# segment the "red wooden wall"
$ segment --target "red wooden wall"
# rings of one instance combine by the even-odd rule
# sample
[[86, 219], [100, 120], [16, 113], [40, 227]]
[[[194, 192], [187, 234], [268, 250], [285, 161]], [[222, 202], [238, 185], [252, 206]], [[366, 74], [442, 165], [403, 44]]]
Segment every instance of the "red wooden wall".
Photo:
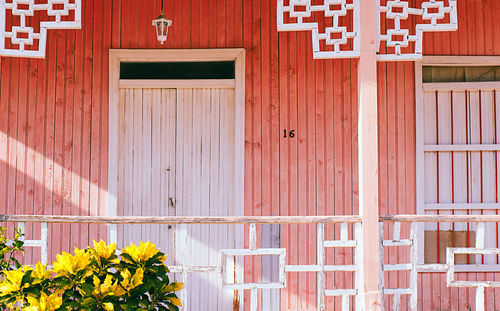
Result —
[[[151, 21], [159, 12], [160, 0], [83, 0], [83, 30], [49, 30], [46, 60], [1, 58], [0, 79], [0, 214], [49, 214], [102, 215], [106, 214], [108, 141], [108, 48], [204, 48], [245, 47], [247, 52], [246, 80], [245, 163], [245, 210], [248, 215], [283, 215], [356, 214], [358, 205], [357, 118], [357, 60], [312, 60], [310, 32], [276, 33], [276, 0], [194, 0], [184, 1], [166, 0], [166, 15], [174, 21], [165, 47], [157, 43]], [[380, 214], [415, 213], [415, 145], [414, 68], [412, 63], [379, 63]], [[495, 0], [459, 0], [459, 32], [425, 34], [424, 53], [430, 55], [500, 55], [500, 31], [494, 31], [495, 20], [500, 17], [500, 2]], [[289, 247], [289, 264], [315, 264], [315, 228], [311, 226], [283, 226], [281, 234], [282, 244]], [[96, 226], [56, 225], [51, 227], [50, 238], [54, 253], [77, 245], [86, 246], [91, 239], [106, 238], [105, 228]], [[316, 300], [315, 274], [299, 274], [290, 278], [282, 301], [286, 310], [313, 310]], [[423, 301], [425, 310], [448, 306], [452, 297], [444, 286], [421, 289], [433, 300]], [[350, 275], [339, 275], [328, 278], [328, 288], [353, 282]], [[351, 254], [341, 252], [330, 257], [338, 264], [351, 260]], [[283, 139], [283, 129], [297, 130], [295, 139]], [[404, 261], [405, 255], [391, 252], [391, 258]], [[389, 281], [403, 285], [404, 276]], [[260, 264], [255, 260], [253, 270], [260, 271]], [[336, 231], [330, 228], [327, 233], [331, 239]], [[472, 299], [473, 292], [466, 290], [466, 296]], [[252, 278], [252, 270], [245, 277]], [[36, 260], [38, 254], [29, 254]]]

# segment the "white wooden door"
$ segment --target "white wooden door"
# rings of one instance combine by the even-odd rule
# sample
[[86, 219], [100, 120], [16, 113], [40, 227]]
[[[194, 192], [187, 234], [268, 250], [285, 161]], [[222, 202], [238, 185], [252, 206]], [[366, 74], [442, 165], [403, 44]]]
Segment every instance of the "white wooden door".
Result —
[[[499, 181], [500, 158], [498, 154], [500, 147], [498, 140], [500, 136], [500, 83], [433, 83], [424, 85], [423, 102], [423, 144], [420, 149], [424, 153], [422, 165], [417, 164], [417, 170], [424, 169], [424, 195], [423, 206], [419, 206], [420, 211], [429, 214], [454, 214], [458, 215], [477, 214], [497, 214], [500, 210], [500, 185]], [[426, 224], [426, 231], [453, 231], [472, 232], [476, 230], [475, 225], [458, 224]], [[498, 248], [498, 224], [486, 224], [486, 248]], [[495, 264], [497, 257], [476, 257], [476, 263]], [[469, 247], [474, 247], [473, 237], [470, 243]]]
[[[127, 88], [120, 90], [119, 129], [118, 215], [169, 216], [234, 216], [238, 213], [235, 209], [234, 179], [235, 163], [235, 88], [185, 88], [169, 89]], [[237, 237], [236, 228], [243, 229], [233, 225], [127, 225], [118, 227], [118, 243], [121, 248], [131, 242], [151, 241], [168, 255], [167, 264], [171, 266], [199, 267], [204, 266], [219, 266], [219, 249], [243, 247], [236, 243]], [[233, 310], [233, 291], [221, 290], [220, 274], [214, 269], [212, 273], [202, 272], [189, 274], [186, 284], [188, 296], [183, 303], [187, 306], [186, 310]]]

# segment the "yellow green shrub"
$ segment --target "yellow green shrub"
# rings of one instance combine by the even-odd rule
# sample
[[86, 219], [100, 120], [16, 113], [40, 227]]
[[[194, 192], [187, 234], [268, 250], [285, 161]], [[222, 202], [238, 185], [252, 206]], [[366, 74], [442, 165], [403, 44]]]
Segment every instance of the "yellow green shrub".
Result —
[[121, 254], [117, 256], [115, 244], [108, 245], [102, 241], [98, 243], [94, 241], [94, 246], [86, 249], [75, 249], [74, 254], [64, 253], [58, 255], [52, 269], [47, 270], [45, 266], [38, 264], [33, 268], [28, 266], [22, 266], [10, 271], [6, 269], [1, 272], [0, 281], [0, 309], [27, 311], [80, 310], [167, 310], [174, 311], [178, 310], [181, 303], [175, 292], [183, 288], [181, 283], [171, 282], [168, 276], [169, 271], [164, 263], [166, 256], [157, 249], [154, 244], [141, 242], [139, 246], [132, 244], [122, 250]]

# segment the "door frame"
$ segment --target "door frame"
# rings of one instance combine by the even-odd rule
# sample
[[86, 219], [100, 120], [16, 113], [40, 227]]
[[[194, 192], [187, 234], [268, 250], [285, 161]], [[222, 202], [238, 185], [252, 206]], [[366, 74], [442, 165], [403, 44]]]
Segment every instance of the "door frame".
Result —
[[[244, 150], [245, 106], [245, 48], [231, 48], [229, 49], [109, 49], [109, 132], [108, 155], [108, 197], [107, 216], [117, 216], [118, 168], [119, 97], [120, 79], [120, 63], [125, 62], [188, 62], [235, 61], [235, 77], [234, 81], [235, 93], [235, 160], [234, 176], [235, 206], [235, 215], [244, 215]], [[117, 225], [108, 225], [108, 243], [117, 242]], [[182, 82], [184, 80], [171, 80], [170, 82], [174, 85]], [[168, 80], [162, 80], [162, 83], [168, 83]], [[226, 79], [224, 83], [229, 83]]]
[[[498, 82], [467, 82], [463, 83], [455, 82], [433, 83], [423, 83], [423, 66], [500, 66], [500, 56], [424, 56], [422, 60], [416, 61], [414, 70], [415, 76], [415, 110], [416, 126], [415, 130], [416, 156], [416, 214], [425, 215], [425, 180], [424, 170], [425, 166], [424, 147], [424, 116], [423, 97], [425, 88], [431, 86], [439, 86], [448, 88], [452, 86], [460, 87], [474, 85], [480, 87], [500, 83]], [[417, 254], [419, 264], [424, 263], [424, 226], [419, 223], [417, 233], [417, 241], [419, 241]], [[423, 269], [418, 272], [426, 272]]]

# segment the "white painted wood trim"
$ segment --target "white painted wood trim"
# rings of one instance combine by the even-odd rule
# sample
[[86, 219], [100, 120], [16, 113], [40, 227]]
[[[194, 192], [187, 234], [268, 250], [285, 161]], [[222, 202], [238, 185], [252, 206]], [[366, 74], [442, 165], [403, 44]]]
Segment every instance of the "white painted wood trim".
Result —
[[181, 88], [236, 88], [236, 83], [235, 79], [204, 79], [182, 80], [172, 80], [160, 79], [156, 80], [138, 79], [139, 80], [131, 79], [119, 79], [119, 88], [163, 88], [161, 89], [170, 88], [174, 89]]
[[[109, 49], [110, 70], [109, 83], [109, 126], [108, 203], [107, 216], [116, 216], [117, 210], [118, 130], [118, 120], [119, 78], [120, 62], [156, 62], [160, 61], [179, 62], [212, 61], [235, 61], [235, 166], [234, 171], [235, 211], [235, 215], [244, 215], [244, 142], [245, 110], [245, 50], [241, 48], [233, 48], [229, 49]], [[110, 225], [108, 233], [108, 241], [116, 241], [116, 227]], [[244, 230], [237, 230], [236, 238], [237, 245], [244, 245]]]
[[[107, 215], [112, 216], [117, 216], [118, 181], [118, 160], [119, 106], [119, 89], [118, 85], [120, 66], [120, 61], [115, 53], [110, 52], [109, 57], [109, 123], [108, 168], [108, 200]], [[108, 225], [108, 243], [112, 243], [117, 242], [117, 229], [116, 225]]]
[[241, 53], [245, 50], [241, 48], [231, 48], [229, 49], [110, 49], [110, 53], [114, 54], [121, 62], [156, 62], [160, 61], [177, 62], [215, 61], [235, 61]]
[[500, 151], [500, 144], [479, 144], [459, 145], [424, 145], [423, 148], [424, 152], [467, 152], [491, 151]]
[[423, 66], [500, 66], [500, 56], [424, 56], [422, 62]]
[[[235, 58], [235, 133], [234, 154], [235, 158], [234, 169], [234, 193], [235, 215], [244, 215], [244, 172], [245, 124], [245, 67], [246, 69], [245, 58], [246, 54], [244, 49], [238, 49]], [[235, 240], [236, 246], [244, 245], [244, 229], [240, 226], [235, 228]], [[236, 262], [236, 271], [243, 271], [244, 262], [241, 257], [240, 260]], [[244, 301], [244, 291], [240, 290], [238, 293], [239, 301]], [[240, 304], [240, 311], [244, 309], [244, 304]]]
[[379, 250], [379, 225], [378, 221], [379, 215], [379, 188], [378, 155], [379, 151], [378, 140], [377, 80], [377, 18], [375, 13], [378, 7], [376, 1], [364, 1], [360, 9], [360, 57], [358, 65], [358, 96], [359, 106], [358, 121], [359, 205], [359, 213], [362, 219], [359, 259], [360, 271], [357, 284], [360, 289], [356, 298], [356, 310], [382, 310], [381, 306], [383, 301], [380, 274], [375, 272], [379, 270], [380, 264], [380, 259], [377, 255]]
[[[425, 214], [424, 201], [425, 203], [425, 177], [424, 173], [425, 165], [425, 160], [423, 146], [424, 148], [424, 120], [423, 97], [423, 92], [422, 61], [415, 62], [415, 97], [416, 127], [416, 206], [417, 214]], [[419, 262], [424, 262], [424, 243], [418, 243], [417, 256]], [[417, 241], [424, 241], [424, 224], [417, 224]]]
[[500, 215], [473, 214], [467, 215], [447, 215], [443, 214], [439, 215], [399, 215], [386, 215], [380, 217], [380, 221], [385, 222], [445, 222], [455, 222], [453, 223], [462, 222], [466, 223], [483, 222], [500, 222]]
[[444, 210], [448, 211], [453, 210], [496, 210], [500, 209], [500, 203], [426, 203], [424, 206], [425, 211], [431, 211]]
[[429, 83], [423, 83], [423, 90], [426, 91], [432, 91], [430, 92], [437, 91], [465, 91], [494, 90], [500, 90], [500, 82], [494, 81], [492, 82], [451, 82]]
[[[500, 272], [500, 265], [477, 265], [455, 265], [455, 272], [479, 272], [483, 273], [492, 272]], [[419, 273], [426, 272], [445, 272], [448, 270], [446, 264], [425, 264], [421, 265], [417, 265], [417, 270]]]

